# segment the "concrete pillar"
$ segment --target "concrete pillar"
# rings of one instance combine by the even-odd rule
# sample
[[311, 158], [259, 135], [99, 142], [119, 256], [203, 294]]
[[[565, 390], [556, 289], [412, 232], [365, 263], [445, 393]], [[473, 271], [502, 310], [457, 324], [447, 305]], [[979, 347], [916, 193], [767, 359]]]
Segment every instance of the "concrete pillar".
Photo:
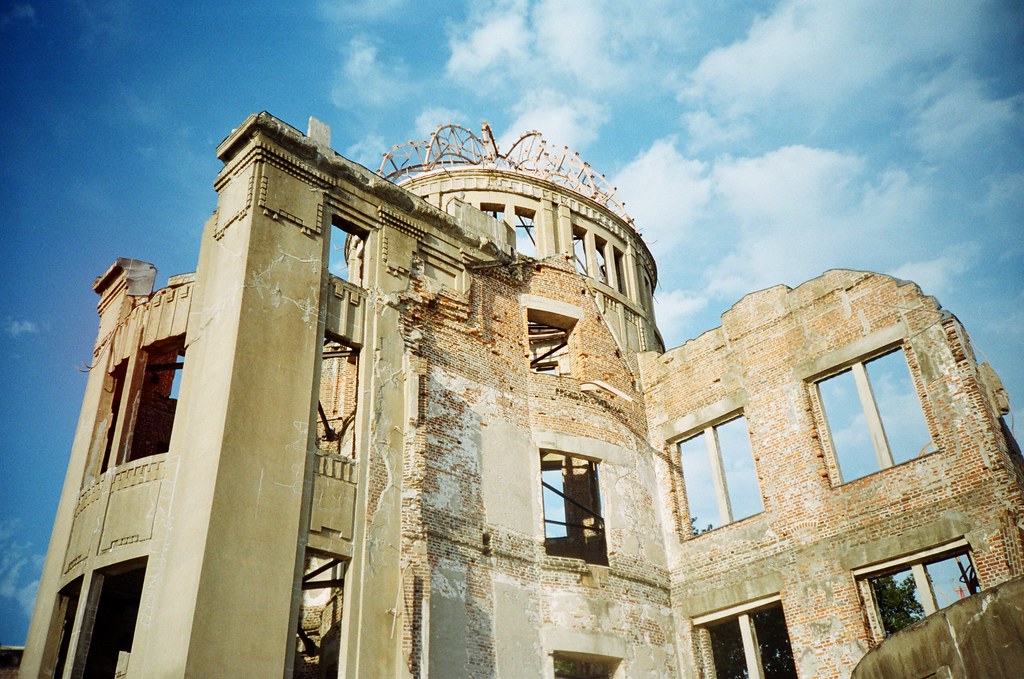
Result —
[[[74, 519], [74, 511], [86, 476], [93, 467], [98, 475], [100, 462], [92, 458], [103, 453], [111, 399], [105, 389], [114, 333], [132, 308], [131, 294], [148, 294], [145, 289], [137, 289], [132, 264], [152, 266], [135, 260], [119, 260], [93, 284], [93, 288], [100, 296], [98, 307], [100, 317], [92, 369], [90, 370], [63, 488], [42, 574], [21, 665], [22, 677], [47, 676], [56, 661], [61, 624], [58, 602], [59, 583], [64, 570], [66, 552]], [[83, 588], [80, 603], [84, 600], [86, 592]], [[152, 277], [147, 290], [152, 291]]]
[[168, 463], [175, 471], [163, 540], [154, 546], [142, 606], [152, 612], [138, 627], [130, 674], [139, 677], [249, 677], [291, 675], [299, 597], [295, 587], [307, 538], [311, 454], [315, 443], [314, 418], [324, 320], [322, 312], [324, 240], [318, 231], [323, 194], [300, 168], [281, 169], [285, 154], [275, 154], [273, 140], [245, 125], [217, 149], [226, 166], [215, 183], [220, 195], [216, 218], [207, 223], [201, 248], [196, 290], [186, 340], [188, 364], [184, 371]]
[[560, 202], [557, 206], [557, 225], [555, 242], [561, 253], [565, 254], [571, 257], [573, 252], [571, 215], [568, 205]]

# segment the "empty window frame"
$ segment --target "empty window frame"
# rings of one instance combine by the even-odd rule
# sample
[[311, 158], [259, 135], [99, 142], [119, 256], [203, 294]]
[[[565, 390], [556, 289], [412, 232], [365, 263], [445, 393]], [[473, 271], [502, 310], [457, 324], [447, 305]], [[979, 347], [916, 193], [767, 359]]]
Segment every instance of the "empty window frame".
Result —
[[797, 675], [786, 623], [781, 603], [775, 602], [750, 608], [737, 615], [733, 613], [715, 614], [694, 619], [694, 623], [707, 632], [706, 643], [710, 643], [713, 668], [706, 668], [707, 674], [718, 679], [742, 679], [759, 677], [765, 679], [795, 679]]
[[553, 656], [554, 675], [555, 679], [612, 679], [617, 662], [612, 662], [597, 660], [588, 656], [577, 656], [573, 654], [555, 652]]
[[481, 211], [497, 220], [502, 221], [504, 220], [505, 210], [506, 208], [504, 204], [492, 203], [481, 203], [480, 208]]
[[626, 282], [624, 275], [625, 270], [623, 260], [623, 254], [617, 248], [613, 248], [613, 257], [612, 261], [613, 265], [614, 283], [616, 290], [624, 295], [627, 294]]
[[573, 228], [572, 235], [573, 257], [577, 271], [581, 274], [585, 276], [589, 275], [588, 263], [586, 249], [586, 231], [578, 228]]
[[318, 404], [317, 446], [318, 452], [354, 459], [356, 452], [356, 442], [354, 432], [358, 398], [358, 380], [359, 358], [358, 350], [331, 339], [324, 339], [320, 376], [320, 391]]
[[541, 480], [544, 516], [545, 548], [548, 555], [582, 559], [589, 563], [608, 566], [605, 532], [600, 489], [599, 464], [595, 461], [556, 452], [542, 451], [541, 456]]
[[124, 675], [132, 648], [146, 569], [142, 566], [125, 572], [105, 575], [95, 585], [101, 588], [88, 636], [89, 640], [83, 677], [112, 677]]
[[601, 282], [610, 285], [608, 270], [608, 264], [606, 254], [607, 242], [602, 239], [595, 237], [595, 250], [597, 277]]
[[364, 285], [366, 234], [347, 223], [336, 223], [332, 225], [328, 260], [329, 272], [333, 275], [357, 285]]
[[515, 207], [515, 214], [516, 251], [528, 257], [537, 257], [537, 239], [535, 221], [535, 211], [525, 208]]
[[178, 401], [178, 392], [184, 364], [185, 352], [183, 338], [172, 343], [148, 349], [144, 375], [138, 399], [138, 409], [133, 428], [126, 447], [126, 462], [166, 452], [169, 448]]
[[566, 376], [570, 374], [570, 356], [568, 346], [574, 320], [529, 309], [527, 315], [530, 358], [530, 368], [532, 372]]
[[898, 349], [865, 361], [861, 361], [838, 373], [817, 382], [816, 386], [826, 420], [828, 436], [840, 470], [840, 482], [847, 482], [910, 460], [934, 450], [915, 387], [903, 351]]
[[721, 423], [706, 427], [699, 433], [678, 443], [689, 510], [692, 533], [696, 535], [764, 511], [745, 418], [741, 415]]
[[878, 565], [854, 571], [862, 598], [868, 611], [868, 617], [873, 634], [878, 641], [965, 597], [980, 592], [980, 586], [967, 544], [961, 541], [952, 547], [948, 546]]

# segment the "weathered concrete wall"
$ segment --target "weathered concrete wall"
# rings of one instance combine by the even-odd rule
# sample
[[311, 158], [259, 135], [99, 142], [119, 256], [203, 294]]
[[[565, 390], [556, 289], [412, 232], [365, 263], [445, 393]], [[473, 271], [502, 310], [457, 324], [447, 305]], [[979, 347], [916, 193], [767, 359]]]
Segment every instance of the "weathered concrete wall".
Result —
[[[58, 591], [67, 585], [80, 592], [68, 674], [78, 676], [104, 574], [146, 561], [129, 676], [301, 676], [553, 678], [556, 657], [605, 663], [616, 678], [706, 676], [711, 665], [708, 624], [753, 607], [782, 606], [799, 677], [845, 677], [880, 637], [874, 604], [863, 598], [865, 568], [893, 568], [920, 553], [969, 552], [984, 587], [1024, 572], [1022, 464], [999, 428], [1006, 398], [993, 373], [976, 363], [960, 323], [912, 284], [865, 272], [832, 271], [793, 290], [779, 286], [748, 295], [724, 315], [722, 326], [663, 354], [651, 314], [655, 264], [633, 227], [599, 205], [543, 180], [475, 169], [424, 175], [399, 188], [330, 151], [322, 125], [306, 136], [266, 114], [252, 116], [222, 144], [218, 210], [207, 224], [197, 274], [143, 299], [133, 298], [120, 268], [99, 279], [101, 322], [90, 380], [25, 659], [30, 677], [53, 666], [62, 620]], [[902, 350], [935, 452], [844, 483], [816, 381], [889, 349]], [[763, 512], [693, 536], [687, 474], [676, 444], [741, 412], [745, 418]], [[576, 458], [588, 471], [575, 492], [600, 495], [601, 555], [546, 544], [542, 459]], [[166, 365], [184, 334], [187, 359], [169, 452], [160, 452], [171, 408], [164, 374], [144, 385], [147, 359]], [[542, 318], [565, 336], [556, 374], [531, 370], [530, 321]], [[350, 282], [328, 276], [326, 262], [342, 229], [362, 241], [358, 273]], [[538, 256], [517, 256], [512, 217], [517, 209], [534, 212]], [[327, 585], [303, 593], [303, 575], [327, 564]], [[292, 662], [299, 625], [319, 648]], [[132, 460], [135, 418], [142, 417], [137, 454], [156, 454]], [[476, 209], [486, 204], [503, 207], [504, 222]], [[587, 259], [581, 274], [574, 252], [574, 234]]]
[[[674, 516], [675, 536], [669, 542], [674, 604], [686, 640], [691, 618], [771, 595], [780, 595], [800, 677], [843, 677], [875, 642], [851, 570], [964, 538], [969, 544], [983, 585], [993, 585], [1019, 572], [1021, 495], [997, 452], [1006, 445], [998, 433], [995, 410], [983, 394], [959, 324], [913, 284], [863, 272], [832, 271], [793, 290], [779, 286], [747, 296], [723, 316], [723, 325], [659, 357], [645, 356], [642, 366], [653, 445], [664, 450], [667, 475], [659, 477], [664, 511]], [[833, 370], [890, 346], [904, 350], [936, 452], [842, 484], [813, 382], [826, 370]], [[696, 536], [690, 532], [686, 479], [675, 444], [706, 422], [731, 412], [743, 412], [748, 428], [764, 512]]]
[[851, 679], [918, 679], [922, 677], [933, 677], [945, 679], [1015, 679], [1020, 677], [1024, 663], [1024, 579], [1018, 577], [979, 594], [958, 602], [895, 634], [865, 656], [854, 669]]

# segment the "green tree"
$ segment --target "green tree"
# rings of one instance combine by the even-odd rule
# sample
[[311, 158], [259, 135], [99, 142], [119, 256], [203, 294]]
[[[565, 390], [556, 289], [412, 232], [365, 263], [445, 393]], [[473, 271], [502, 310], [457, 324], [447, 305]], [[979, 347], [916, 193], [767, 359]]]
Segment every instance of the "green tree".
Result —
[[910, 570], [899, 573], [872, 579], [871, 584], [878, 609], [881, 616], [886, 635], [890, 635], [925, 617], [924, 610], [918, 599], [916, 585]]

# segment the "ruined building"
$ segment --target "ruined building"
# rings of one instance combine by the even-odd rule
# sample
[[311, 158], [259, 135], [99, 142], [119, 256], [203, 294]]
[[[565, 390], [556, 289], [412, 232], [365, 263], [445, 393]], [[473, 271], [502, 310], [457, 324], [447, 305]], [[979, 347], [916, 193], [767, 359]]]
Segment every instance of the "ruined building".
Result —
[[480, 136], [456, 126], [443, 126], [426, 142], [395, 147], [377, 175], [331, 151], [327, 126], [312, 119], [306, 135], [265, 113], [251, 116], [219, 146], [218, 207], [205, 226], [196, 273], [174, 276], [156, 292], [152, 265], [122, 258], [97, 280], [99, 327], [81, 414], [24, 657], [22, 677], [457, 677], [847, 677], [862, 656], [895, 630], [962, 598], [1024, 574], [1022, 463], [1003, 418], [1009, 403], [994, 371], [976, 360], [962, 324], [913, 283], [873, 273], [835, 269], [793, 289], [781, 285], [746, 295], [722, 316], [722, 325], [666, 351], [651, 310], [658, 269], [638, 231], [601, 176], [573, 154], [530, 133], [503, 151], [485, 126]]

